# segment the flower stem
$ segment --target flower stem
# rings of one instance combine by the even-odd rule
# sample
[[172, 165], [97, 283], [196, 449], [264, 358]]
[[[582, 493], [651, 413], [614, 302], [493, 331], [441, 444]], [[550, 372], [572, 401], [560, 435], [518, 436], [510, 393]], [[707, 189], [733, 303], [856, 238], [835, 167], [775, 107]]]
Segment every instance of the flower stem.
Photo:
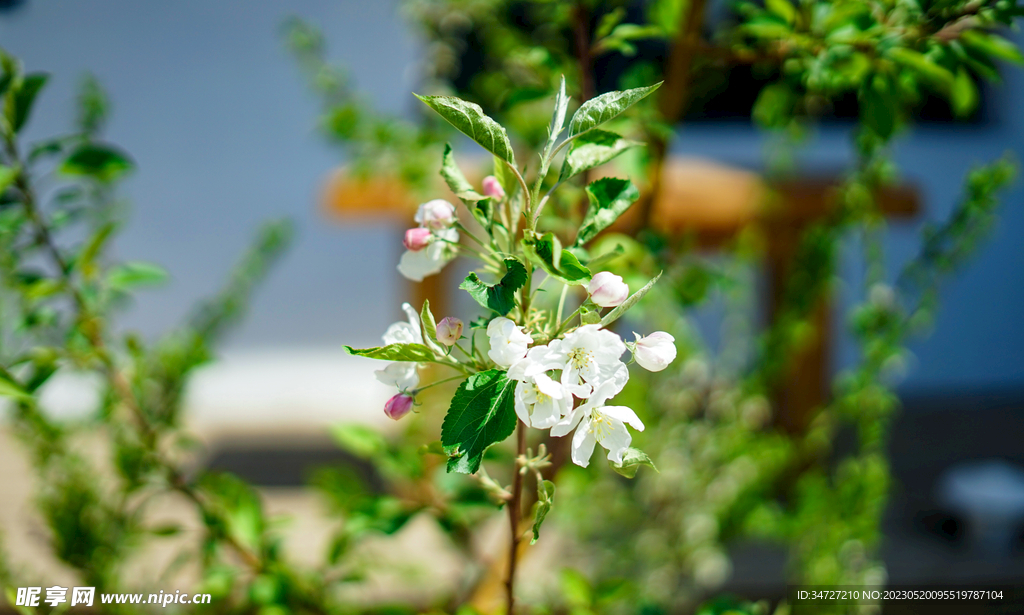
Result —
[[505, 615], [513, 615], [514, 603], [514, 587], [515, 577], [521, 533], [519, 528], [521, 516], [523, 477], [519, 465], [519, 460], [525, 455], [526, 445], [526, 431], [525, 424], [521, 421], [517, 421], [517, 451], [513, 477], [512, 496], [508, 504], [511, 538], [508, 559], [508, 576], [506, 582], [507, 597]]
[[430, 388], [453, 380], [466, 378], [464, 374], [458, 375], [439, 380], [415, 389], [414, 393], [416, 394]]

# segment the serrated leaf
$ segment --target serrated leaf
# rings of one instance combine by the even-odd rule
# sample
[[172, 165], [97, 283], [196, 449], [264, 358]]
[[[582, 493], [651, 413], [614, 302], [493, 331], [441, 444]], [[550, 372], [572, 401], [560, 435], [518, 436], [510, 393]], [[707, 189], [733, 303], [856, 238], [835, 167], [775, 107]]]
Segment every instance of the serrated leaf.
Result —
[[103, 182], [109, 182], [117, 179], [126, 173], [134, 169], [134, 164], [124, 152], [112, 146], [92, 143], [88, 143], [77, 148], [64, 162], [61, 167], [61, 171], [66, 174], [93, 177]]
[[479, 105], [451, 96], [421, 96], [413, 94], [430, 107], [461, 132], [468, 136], [487, 150], [510, 165], [515, 166], [514, 153], [505, 130], [501, 125], [485, 114]]
[[587, 212], [577, 234], [575, 245], [582, 246], [588, 242], [609, 226], [639, 198], [639, 191], [629, 180], [616, 178], [603, 178], [593, 182], [586, 187], [586, 191], [590, 204]]
[[17, 168], [1, 165], [0, 166], [0, 194], [1, 194], [16, 181], [19, 172]]
[[623, 458], [621, 463], [615, 463], [609, 460], [609, 465], [618, 473], [623, 476], [629, 478], [634, 478], [638, 470], [642, 466], [646, 466], [657, 472], [656, 466], [646, 453], [638, 449], [630, 447], [623, 454]]
[[548, 274], [556, 277], [567, 284], [579, 285], [584, 284], [591, 278], [591, 271], [580, 263], [577, 257], [572, 253], [562, 248], [558, 238], [552, 233], [548, 233], [538, 238], [523, 238], [522, 245], [525, 253]]
[[168, 277], [167, 272], [162, 268], [154, 264], [143, 262], [127, 262], [110, 269], [107, 276], [107, 282], [111, 288], [124, 291], [135, 287], [156, 285], [164, 283]]
[[451, 191], [462, 200], [470, 207], [476, 202], [488, 198], [476, 192], [472, 185], [465, 177], [455, 161], [450, 144], [446, 143], [443, 155], [440, 173]]
[[612, 132], [594, 129], [584, 134], [574, 141], [565, 157], [559, 176], [559, 182], [585, 171], [607, 163], [630, 148], [642, 145], [638, 142], [630, 140]]
[[659, 88], [663, 82], [654, 85], [627, 90], [610, 92], [596, 97], [586, 102], [576, 111], [571, 120], [569, 126], [568, 138], [574, 138], [612, 119]]
[[465, 280], [460, 284], [459, 288], [465, 290], [482, 306], [504, 316], [515, 307], [515, 293], [526, 284], [527, 273], [524, 265], [517, 258], [506, 258], [504, 262], [506, 267], [506, 273], [496, 285], [488, 285], [482, 282], [475, 272], [469, 274]]
[[514, 391], [516, 382], [507, 379], [505, 371], [494, 369], [475, 374], [461, 383], [454, 396], [442, 426], [441, 440], [443, 449], [449, 456], [447, 471], [471, 474], [478, 471], [485, 451], [490, 445], [502, 441], [513, 433], [518, 420], [514, 410]]
[[553, 504], [553, 498], [555, 491], [555, 485], [552, 481], [546, 480], [541, 480], [537, 486], [538, 497], [534, 506], [533, 517], [534, 515], [533, 532], [533, 537], [530, 544], [535, 544], [539, 538], [539, 532], [542, 525]]
[[600, 322], [603, 327], [607, 327], [621, 317], [627, 311], [644, 297], [661, 277], [662, 273], [659, 274], [639, 290], [626, 299], [623, 303], [616, 307], [602, 318]]
[[44, 73], [36, 73], [25, 76], [17, 90], [13, 95], [13, 105], [12, 114], [9, 119], [14, 133], [19, 132], [30, 116], [36, 98], [39, 92], [48, 80], [48, 75]]
[[403, 344], [399, 343], [380, 347], [358, 349], [347, 346], [343, 347], [348, 354], [381, 360], [392, 361], [419, 362], [436, 362], [437, 358], [430, 348], [422, 344]]

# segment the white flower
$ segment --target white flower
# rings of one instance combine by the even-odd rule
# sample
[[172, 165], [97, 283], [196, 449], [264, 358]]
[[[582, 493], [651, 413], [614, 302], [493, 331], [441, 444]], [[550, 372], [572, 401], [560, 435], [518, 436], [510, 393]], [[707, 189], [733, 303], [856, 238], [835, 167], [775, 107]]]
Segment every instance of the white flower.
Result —
[[419, 384], [418, 367], [418, 363], [408, 362], [394, 362], [387, 365], [384, 369], [374, 371], [377, 380], [386, 385], [397, 387], [399, 391], [403, 392], [412, 391]]
[[456, 220], [455, 212], [457, 208], [448, 201], [441, 199], [435, 199], [420, 205], [414, 219], [420, 225], [437, 231], [447, 229], [453, 225]]
[[606, 308], [619, 306], [629, 295], [629, 289], [627, 284], [623, 281], [622, 277], [609, 272], [599, 272], [593, 276], [588, 288], [591, 299], [596, 305]]
[[633, 357], [640, 366], [652, 372], [662, 371], [676, 358], [677, 352], [674, 342], [674, 337], [666, 332], [659, 331], [643, 337], [634, 332], [636, 340], [632, 345]]
[[563, 366], [562, 382], [567, 385], [578, 385], [581, 380], [595, 386], [600, 382], [626, 369], [619, 359], [627, 348], [618, 335], [606, 330], [602, 330], [598, 324], [581, 326], [567, 335], [564, 339], [552, 341], [549, 346], [551, 356]]
[[400, 259], [398, 269], [403, 276], [412, 281], [420, 282], [426, 277], [439, 273], [448, 263], [457, 256], [458, 249], [456, 245], [459, 240], [459, 232], [453, 228], [448, 229], [437, 230], [433, 233], [435, 240], [430, 242], [425, 248], [417, 250], [406, 250]]
[[591, 389], [589, 385], [568, 386], [549, 377], [546, 372], [562, 368], [558, 361], [551, 358], [549, 350], [545, 345], [529, 349], [526, 357], [515, 362], [509, 369], [507, 375], [509, 379], [518, 381], [514, 395], [515, 409], [520, 419], [528, 426], [542, 429], [551, 427], [565, 416], [572, 406], [573, 394], [582, 397], [590, 394]]
[[406, 302], [402, 304], [402, 310], [407, 314], [408, 322], [397, 322], [390, 325], [382, 337], [383, 341], [387, 345], [398, 343], [422, 343], [423, 341], [419, 316], [410, 304]]
[[571, 449], [571, 457], [574, 463], [583, 467], [587, 467], [596, 442], [608, 450], [608, 459], [616, 463], [621, 463], [625, 451], [631, 443], [631, 436], [626, 426], [627, 424], [639, 431], [644, 431], [644, 426], [633, 410], [624, 406], [610, 406], [603, 404], [621, 390], [621, 386], [616, 380], [609, 380], [597, 386], [592, 396], [551, 429], [551, 436], [564, 436], [576, 427]]
[[[382, 337], [385, 345], [398, 344], [423, 344], [423, 339], [419, 316], [409, 303], [403, 303], [402, 308], [408, 317], [408, 322], [399, 322], [391, 324]], [[376, 378], [385, 385], [395, 386], [402, 392], [414, 389], [419, 383], [418, 370], [419, 364], [411, 362], [395, 362], [390, 364], [383, 369], [374, 371]]]
[[499, 367], [509, 368], [512, 364], [526, 357], [528, 345], [532, 343], [532, 338], [527, 334], [510, 319], [498, 316], [489, 323], [487, 330], [490, 342], [490, 349], [487, 354]]

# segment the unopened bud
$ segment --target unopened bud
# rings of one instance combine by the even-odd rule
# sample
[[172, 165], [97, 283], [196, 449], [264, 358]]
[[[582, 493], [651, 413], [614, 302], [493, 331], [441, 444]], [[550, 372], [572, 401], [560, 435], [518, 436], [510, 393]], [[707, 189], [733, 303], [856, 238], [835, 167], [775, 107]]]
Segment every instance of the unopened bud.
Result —
[[461, 338], [463, 329], [463, 323], [460, 319], [453, 317], [446, 317], [437, 324], [436, 331], [436, 337], [439, 342], [447, 346], [452, 346]]
[[487, 176], [482, 181], [483, 191], [486, 196], [500, 200], [505, 198], [506, 194], [502, 186], [496, 177], [492, 176]]
[[384, 410], [385, 415], [394, 420], [398, 420], [410, 412], [414, 401], [412, 396], [402, 393], [393, 396], [385, 403]]
[[623, 303], [629, 294], [629, 289], [627, 284], [623, 282], [622, 277], [608, 272], [601, 272], [594, 275], [588, 287], [589, 293], [593, 302], [597, 305], [604, 308], [615, 307]]
[[411, 228], [406, 231], [403, 239], [403, 243], [406, 248], [411, 251], [417, 252], [423, 249], [430, 243], [431, 237], [431, 231], [426, 228]]

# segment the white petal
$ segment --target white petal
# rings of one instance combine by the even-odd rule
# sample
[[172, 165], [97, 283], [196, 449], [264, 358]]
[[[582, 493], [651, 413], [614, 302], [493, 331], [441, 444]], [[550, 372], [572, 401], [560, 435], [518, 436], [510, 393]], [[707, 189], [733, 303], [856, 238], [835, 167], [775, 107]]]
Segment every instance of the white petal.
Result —
[[532, 426], [539, 429], [544, 429], [555, 425], [562, 417], [562, 413], [563, 405], [560, 400], [549, 399], [534, 406], [532, 418]]
[[584, 415], [584, 410], [580, 407], [572, 411], [567, 417], [560, 421], [551, 428], [550, 436], [559, 437], [566, 435], [574, 429]]
[[398, 269], [401, 274], [408, 279], [413, 281], [420, 282], [426, 277], [433, 275], [441, 271], [447, 262], [446, 260], [430, 258], [429, 250], [421, 250], [419, 251], [406, 251], [401, 257], [398, 265]]
[[523, 396], [524, 387], [529, 385], [521, 382], [517, 386], [514, 395], [514, 405], [516, 413], [520, 420], [527, 426], [532, 426], [530, 414], [526, 406]]
[[629, 425], [638, 431], [644, 431], [645, 427], [642, 422], [632, 409], [624, 406], [606, 406], [600, 409], [603, 414], [616, 419], [621, 422]]
[[572, 444], [571, 457], [574, 463], [582, 467], [587, 467], [589, 464], [589, 460], [593, 453], [595, 442], [594, 436], [585, 423], [576, 432], [573, 438]]
[[616, 463], [621, 463], [625, 451], [629, 446], [631, 442], [631, 436], [623, 422], [606, 415], [611, 424], [610, 428], [600, 433], [599, 443], [608, 450], [608, 459]]
[[564, 393], [564, 389], [559, 382], [558, 384], [545, 374], [541, 373], [534, 376], [534, 381], [538, 390], [542, 393], [554, 399], [559, 400], [563, 399]]

